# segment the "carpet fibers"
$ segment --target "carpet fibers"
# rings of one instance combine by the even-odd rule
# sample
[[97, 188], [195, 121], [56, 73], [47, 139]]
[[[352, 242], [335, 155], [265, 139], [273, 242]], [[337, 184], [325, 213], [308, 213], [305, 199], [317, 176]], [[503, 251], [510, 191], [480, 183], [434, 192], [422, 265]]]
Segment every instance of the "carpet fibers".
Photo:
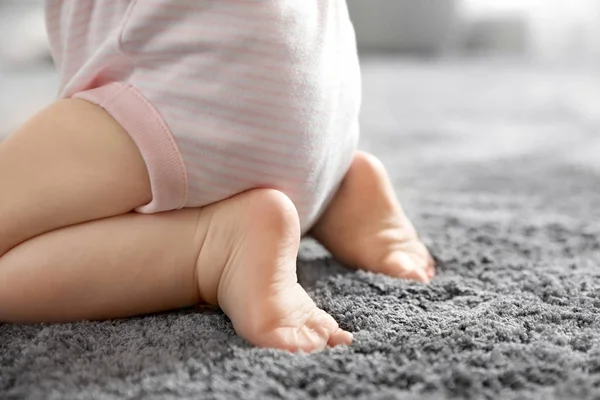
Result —
[[540, 399], [600, 399], [600, 190], [600, 132], [600, 81], [593, 71], [544, 70], [527, 66], [476, 64], [424, 64], [372, 58], [364, 63], [363, 147], [380, 156], [388, 167], [398, 194], [438, 262], [438, 277], [428, 286], [350, 270], [328, 258], [315, 243], [304, 243], [299, 260], [299, 278], [319, 305], [334, 315], [342, 326], [355, 334], [355, 342], [350, 348], [338, 348], [310, 355], [252, 348], [234, 334], [229, 320], [217, 309], [201, 308], [116, 321], [27, 326], [0, 324], [0, 398], [5, 399], [249, 399], [290, 398], [435, 399], [468, 398]]

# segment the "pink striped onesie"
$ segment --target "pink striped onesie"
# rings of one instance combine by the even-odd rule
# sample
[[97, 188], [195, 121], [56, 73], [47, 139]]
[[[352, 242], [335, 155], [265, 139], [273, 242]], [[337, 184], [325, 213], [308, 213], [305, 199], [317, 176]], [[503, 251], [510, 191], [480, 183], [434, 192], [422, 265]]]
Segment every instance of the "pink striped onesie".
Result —
[[360, 74], [354, 35], [345, 0], [46, 0], [46, 17], [52, 52], [61, 77], [59, 98], [82, 98], [103, 107], [124, 127], [139, 148], [150, 175], [153, 200], [136, 211], [147, 213], [208, 205], [250, 189], [265, 187], [278, 189], [290, 197], [298, 209], [303, 232], [309, 229], [332, 197], [349, 167], [358, 141], [358, 116], [360, 105]]

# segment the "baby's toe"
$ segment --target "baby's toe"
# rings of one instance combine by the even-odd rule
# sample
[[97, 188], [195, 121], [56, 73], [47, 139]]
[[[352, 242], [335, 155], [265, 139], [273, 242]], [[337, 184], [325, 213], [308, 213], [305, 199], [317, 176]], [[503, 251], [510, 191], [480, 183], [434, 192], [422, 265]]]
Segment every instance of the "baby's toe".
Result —
[[394, 277], [406, 279], [411, 279], [426, 283], [428, 283], [432, 278], [434, 274], [433, 266], [429, 267], [429, 264], [419, 257], [403, 251], [395, 251], [389, 255], [383, 263], [383, 267], [380, 272]]
[[318, 308], [317, 307], [305, 324], [307, 331], [319, 337], [320, 341], [319, 350], [328, 346], [332, 347], [340, 345], [350, 345], [352, 341], [352, 334], [341, 329], [333, 317], [324, 311]]
[[353, 340], [353, 336], [351, 333], [344, 330], [338, 327], [338, 330], [330, 336], [328, 343], [327, 342], [328, 346], [333, 347], [341, 345], [351, 345]]

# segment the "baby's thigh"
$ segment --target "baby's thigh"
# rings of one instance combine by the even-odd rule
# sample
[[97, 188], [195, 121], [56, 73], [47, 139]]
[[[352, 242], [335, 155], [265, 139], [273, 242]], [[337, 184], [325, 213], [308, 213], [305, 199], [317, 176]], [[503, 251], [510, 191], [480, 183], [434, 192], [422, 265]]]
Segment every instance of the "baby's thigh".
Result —
[[100, 107], [82, 100], [71, 99], [58, 101], [39, 113], [15, 133], [0, 144], [0, 249], [0, 256], [16, 245], [32, 237], [55, 229], [88, 221], [123, 214], [151, 201], [150, 182], [145, 164], [135, 143], [119, 124]]

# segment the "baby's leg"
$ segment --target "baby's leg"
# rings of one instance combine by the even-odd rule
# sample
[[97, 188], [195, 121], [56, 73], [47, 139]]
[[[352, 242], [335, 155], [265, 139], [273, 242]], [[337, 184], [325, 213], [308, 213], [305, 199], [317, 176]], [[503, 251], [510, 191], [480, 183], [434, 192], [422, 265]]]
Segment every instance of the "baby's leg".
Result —
[[237, 332], [252, 343], [261, 346], [310, 351], [351, 341], [351, 335], [340, 329], [333, 318], [318, 308], [297, 282], [295, 262], [300, 238], [299, 222], [295, 208], [286, 196], [274, 190], [263, 189], [247, 192], [202, 209], [190, 209], [152, 215], [128, 214], [67, 227], [38, 236], [12, 249], [0, 259], [0, 321], [26, 322], [113, 318], [194, 305], [203, 300], [219, 305], [230, 317]]
[[295, 262], [299, 239], [298, 215], [290, 200], [278, 191], [262, 190], [245, 193], [201, 210], [186, 210], [156, 215], [127, 214], [132, 210], [151, 201], [149, 178], [139, 150], [124, 130], [101, 108], [81, 100], [63, 100], [43, 111], [10, 138], [0, 144], [0, 281], [0, 321], [45, 321], [122, 316], [195, 304], [200, 299], [219, 304], [231, 318], [237, 331], [252, 343], [262, 346], [309, 350], [351, 341], [351, 335], [341, 330], [330, 316], [316, 306], [296, 281]]
[[0, 320], [21, 323], [54, 322], [115, 318], [199, 304], [198, 286], [193, 273], [198, 254], [203, 232], [197, 232], [197, 222], [201, 211], [192, 209], [151, 215], [131, 213], [70, 226], [37, 236], [13, 248], [0, 258]]
[[351, 266], [402, 278], [409, 278], [427, 282], [434, 276], [433, 261], [427, 249], [419, 239], [415, 230], [402, 209], [397, 199], [384, 167], [375, 157], [358, 151], [351, 167], [329, 207], [310, 233], [329, 250], [337, 258]]
[[56, 103], [41, 112], [14, 134], [0, 144], [0, 243], [0, 256], [14, 246], [34, 236], [57, 228], [91, 220], [122, 214], [151, 201], [150, 183], [145, 165], [137, 147], [127, 133], [102, 108], [81, 100], [64, 100]]

